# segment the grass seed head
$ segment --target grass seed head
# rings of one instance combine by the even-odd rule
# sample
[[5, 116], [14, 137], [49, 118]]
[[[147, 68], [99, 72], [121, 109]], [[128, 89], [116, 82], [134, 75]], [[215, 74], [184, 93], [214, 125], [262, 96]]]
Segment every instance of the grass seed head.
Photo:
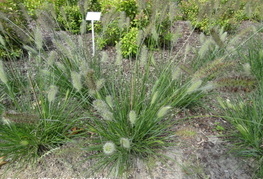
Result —
[[54, 85], [51, 85], [48, 92], [48, 99], [49, 103], [53, 102], [55, 99], [56, 95], [58, 91], [58, 87]]
[[86, 83], [87, 87], [91, 90], [94, 90], [95, 92], [96, 88], [96, 82], [94, 78], [94, 72], [95, 74], [94, 70], [91, 69], [87, 71], [86, 76]]
[[137, 120], [136, 112], [133, 110], [129, 112], [129, 120], [132, 126], [134, 126]]
[[6, 46], [4, 38], [0, 35], [0, 44], [5, 47]]
[[79, 92], [82, 88], [81, 78], [81, 74], [78, 73], [74, 71], [71, 71], [71, 76], [73, 87]]
[[2, 61], [0, 61], [0, 80], [5, 84], [7, 84], [8, 81], [4, 70], [4, 66]]
[[100, 113], [105, 113], [105, 111], [109, 111], [109, 107], [108, 106], [103, 100], [98, 99], [93, 102], [93, 107]]
[[106, 101], [110, 108], [113, 109], [113, 101], [112, 96], [108, 95], [107, 97], [106, 95]]
[[172, 108], [169, 106], [165, 106], [163, 107], [159, 110], [157, 114], [157, 118], [161, 118], [165, 116], [168, 112], [169, 108], [170, 109]]
[[115, 144], [112, 142], [106, 142], [103, 146], [103, 151], [106, 155], [110, 155], [114, 153], [116, 149]]
[[103, 110], [105, 111], [102, 111], [101, 116], [104, 120], [109, 121], [113, 121], [114, 118], [113, 113], [107, 110]]
[[244, 71], [246, 75], [251, 75], [251, 67], [249, 63], [245, 63], [243, 66]]
[[20, 141], [20, 145], [25, 146], [26, 146], [30, 143], [29, 142], [25, 140], [21, 140], [23, 141]]
[[157, 90], [153, 95], [151, 101], [151, 105], [155, 103], [157, 98], [159, 94], [159, 92]]
[[120, 138], [120, 142], [121, 146], [127, 149], [131, 148], [130, 147], [130, 143], [129, 139], [125, 138]]
[[203, 81], [201, 80], [196, 80], [198, 81], [193, 81], [190, 87], [188, 88], [186, 93], [189, 94], [194, 92], [198, 90], [198, 89], [201, 85]]

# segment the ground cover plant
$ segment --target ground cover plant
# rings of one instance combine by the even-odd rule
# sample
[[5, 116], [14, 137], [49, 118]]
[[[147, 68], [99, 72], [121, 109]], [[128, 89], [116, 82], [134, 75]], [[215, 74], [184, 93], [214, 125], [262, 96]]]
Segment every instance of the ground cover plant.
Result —
[[[78, 18], [78, 24], [65, 24], [64, 28], [59, 28], [59, 18], [49, 17], [43, 21], [43, 10], [40, 17], [35, 13], [34, 8], [28, 13], [33, 13], [38, 24], [30, 30], [22, 31], [26, 37], [30, 38], [30, 43], [20, 43], [25, 52], [19, 61], [12, 58], [0, 61], [0, 111], [1, 115], [0, 134], [0, 157], [11, 166], [22, 167], [36, 164], [44, 157], [68, 143], [82, 139], [83, 144], [74, 146], [88, 154], [83, 160], [96, 160], [95, 165], [86, 171], [85, 176], [93, 176], [96, 172], [105, 171], [107, 176], [128, 176], [138, 159], [145, 161], [151, 157], [164, 162], [170, 158], [163, 155], [162, 151], [176, 144], [173, 128], [181, 122], [172, 118], [186, 108], [195, 108], [204, 98], [208, 98], [213, 90], [229, 91], [238, 93], [243, 92], [235, 104], [219, 97], [218, 101], [224, 113], [216, 115], [226, 119], [236, 129], [233, 136], [237, 136], [240, 141], [237, 146], [241, 146], [241, 155], [255, 158], [258, 163], [256, 167], [258, 176], [262, 176], [262, 104], [261, 96], [262, 52], [259, 45], [249, 49], [248, 55], [239, 50], [238, 41], [226, 39], [228, 34], [223, 29], [215, 26], [209, 30], [211, 36], [200, 35], [201, 47], [197, 48], [192, 47], [195, 54], [192, 63], [188, 64], [171, 56], [167, 63], [155, 61], [154, 54], [156, 47], [166, 47], [166, 43], [158, 40], [165, 37], [162, 29], [170, 26], [174, 19], [164, 15], [168, 10], [169, 1], [162, 7], [163, 15], [157, 7], [158, 1], [151, 1], [148, 8], [133, 1], [123, 1], [123, 5], [115, 2], [100, 1], [102, 10], [106, 11], [110, 4], [110, 10], [104, 20], [112, 23], [102, 23], [100, 34], [103, 40], [106, 31], [117, 29], [118, 39], [113, 40], [117, 53], [115, 60], [110, 63], [106, 59], [106, 54], [92, 56], [85, 41], [86, 25], [79, 15], [73, 14], [73, 18]], [[52, 48], [48, 45], [41, 27], [49, 27], [52, 34]], [[131, 23], [117, 22], [109, 17], [115, 17], [114, 12], [122, 13], [126, 12], [120, 17], [126, 20], [130, 17]], [[244, 69], [240, 70], [237, 62], [232, 60], [242, 56]], [[4, 38], [0, 38], [3, 49], [8, 49], [8, 41]], [[229, 72], [230, 68], [235, 70], [236, 77]], [[80, 35], [73, 35], [76, 31], [79, 25]], [[141, 11], [138, 18], [137, 9]], [[57, 32], [58, 28], [62, 30], [70, 30]], [[130, 60], [124, 61], [123, 56]], [[112, 11], [112, 6], [117, 9]], [[64, 14], [65, 19], [69, 18]]]

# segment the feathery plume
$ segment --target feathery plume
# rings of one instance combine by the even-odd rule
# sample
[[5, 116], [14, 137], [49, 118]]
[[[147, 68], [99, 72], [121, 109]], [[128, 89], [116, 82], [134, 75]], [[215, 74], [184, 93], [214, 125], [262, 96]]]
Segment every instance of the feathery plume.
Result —
[[157, 114], [157, 118], [161, 118], [164, 117], [167, 113], [170, 108], [171, 110], [171, 106], [165, 106], [161, 108], [160, 109]]
[[120, 143], [123, 148], [129, 149], [130, 147], [130, 143], [129, 139], [125, 138], [120, 138]]
[[157, 90], [153, 95], [151, 101], [151, 105], [154, 104], [159, 94], [159, 92]]
[[120, 42], [116, 44], [116, 52], [117, 52], [115, 64], [121, 67], [122, 63], [122, 54], [121, 47], [121, 43]]
[[144, 37], [144, 32], [141, 30], [139, 30], [137, 36], [136, 41], [136, 45], [139, 47], [141, 44]]
[[40, 120], [39, 116], [33, 114], [25, 113], [19, 113], [12, 111], [7, 111], [2, 114], [2, 119], [5, 124], [18, 123], [26, 123], [31, 124], [29, 123], [34, 123]]
[[107, 52], [103, 51], [102, 53], [101, 62], [106, 63], [108, 60], [108, 56]]
[[98, 91], [103, 87], [105, 83], [105, 79], [100, 79], [96, 81], [96, 91]]
[[36, 46], [39, 51], [42, 47], [43, 43], [43, 37], [41, 32], [39, 28], [36, 28], [34, 35], [35, 41]]
[[140, 67], [144, 67], [146, 65], [147, 61], [148, 51], [146, 46], [144, 44], [141, 50], [140, 57]]
[[212, 43], [211, 39], [209, 39], [205, 40], [205, 41], [202, 45], [198, 52], [198, 55], [201, 57], [199, 58], [203, 58], [207, 53], [210, 48], [210, 47]]
[[106, 101], [108, 105], [112, 110], [113, 108], [113, 101], [112, 96], [108, 95], [107, 97], [106, 95]]
[[102, 113], [100, 113], [101, 116], [104, 120], [109, 121], [113, 121], [114, 118], [113, 113], [107, 110], [103, 110], [105, 111], [102, 111]]
[[58, 69], [62, 70], [64, 73], [66, 71], [66, 67], [64, 66], [65, 65], [60, 62], [55, 62], [55, 66], [56, 65]]
[[257, 81], [253, 78], [248, 76], [233, 76], [235, 77], [230, 77], [222, 78], [218, 79], [213, 82], [216, 88], [217, 88], [222, 91], [239, 92], [241, 91], [246, 92], [250, 92], [254, 89], [255, 89]]
[[91, 69], [89, 69], [86, 74], [86, 84], [88, 88], [92, 90], [96, 90], [96, 82], [94, 78], [94, 75], [95, 71]]
[[53, 102], [55, 99], [55, 97], [58, 91], [58, 87], [54, 85], [52, 85], [49, 87], [48, 94], [48, 99], [49, 103]]
[[129, 112], [129, 117], [128, 118], [132, 126], [134, 126], [137, 120], [137, 116], [135, 111], [133, 110]]
[[210, 31], [212, 37], [215, 42], [220, 48], [224, 48], [224, 43], [221, 39], [219, 34], [218, 34], [214, 28], [213, 27]]
[[178, 67], [174, 68], [172, 70], [172, 80], [177, 80], [181, 73], [181, 69]]
[[51, 51], [48, 56], [47, 60], [47, 64], [51, 66], [52, 65], [53, 65], [57, 56], [57, 52], [55, 51]]
[[251, 67], [249, 63], [245, 63], [243, 66], [243, 67], [245, 74], [249, 76], [250, 74], [251, 76]]
[[191, 86], [187, 89], [186, 93], [189, 94], [198, 90], [198, 89], [201, 85], [203, 81], [202, 80], [198, 80], [196, 81], [192, 81]]
[[87, 25], [86, 20], [82, 20], [80, 28], [80, 31], [81, 35], [85, 34], [86, 33], [86, 29]]
[[5, 47], [6, 43], [5, 45], [5, 41], [3, 37], [2, 36], [1, 34], [0, 37], [0, 44]]
[[93, 106], [99, 113], [103, 113], [105, 111], [109, 111], [109, 107], [108, 106], [103, 100], [99, 99], [98, 99], [94, 101], [93, 102]]
[[118, 27], [121, 29], [124, 27], [126, 19], [126, 15], [124, 11], [123, 11], [121, 12], [120, 13], [118, 23]]
[[31, 47], [27, 45], [24, 45], [23, 48], [34, 55], [38, 55], [38, 52], [34, 49]]
[[78, 73], [74, 71], [71, 71], [71, 76], [73, 87], [79, 92], [82, 88], [81, 78], [81, 74]]
[[211, 62], [210, 62], [202, 67], [193, 75], [193, 79], [197, 80], [200, 79], [207, 77], [212, 77], [216, 75], [217, 73], [221, 72], [222, 69], [226, 69], [226, 67], [231, 66], [235, 63], [231, 62], [225, 62], [223, 58], [220, 58], [215, 60]]
[[0, 60], [0, 80], [6, 85], [8, 81], [8, 80], [5, 73], [4, 68], [3, 62]]
[[116, 149], [115, 146], [116, 145], [112, 142], [106, 142], [103, 146], [103, 151], [106, 155], [110, 155], [114, 153]]

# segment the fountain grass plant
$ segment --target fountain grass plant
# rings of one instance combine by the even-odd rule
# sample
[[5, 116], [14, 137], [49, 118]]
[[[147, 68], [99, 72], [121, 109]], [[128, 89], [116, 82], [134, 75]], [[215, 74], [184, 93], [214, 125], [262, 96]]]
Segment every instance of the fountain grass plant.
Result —
[[[248, 46], [244, 51], [243, 47], [239, 52], [241, 60], [240, 61], [244, 63], [243, 67], [244, 69], [244, 73], [247, 77], [249, 75], [254, 75], [254, 82], [256, 78], [257, 83], [253, 83], [257, 89], [246, 95], [242, 93], [232, 98], [225, 100], [219, 98], [218, 100], [222, 110], [223, 110], [224, 118], [232, 124], [234, 129], [231, 133], [231, 139], [233, 139], [235, 145], [234, 152], [240, 156], [245, 157], [249, 157], [255, 159], [255, 164], [256, 174], [253, 178], [262, 178], [263, 174], [263, 116], [263, 92], [263, 86], [262, 73], [263, 65], [262, 44], [258, 41], [253, 38], [248, 42]], [[250, 90], [243, 92], [250, 92]]]
[[[214, 48], [224, 48], [222, 44], [225, 37], [224, 33], [220, 33], [221, 42], [214, 34], [213, 50], [209, 49], [207, 44], [196, 53], [203, 58], [205, 53], [214, 55], [211, 61], [201, 62], [196, 69], [187, 68], [172, 61], [161, 65], [156, 65], [153, 61], [153, 56], [144, 45], [139, 46], [140, 55], [136, 55], [136, 61], [128, 61], [130, 69], [124, 68], [126, 64], [122, 60], [120, 48], [117, 48], [116, 62], [106, 64], [100, 54], [93, 57], [85, 45], [84, 32], [85, 28], [81, 27], [82, 31], [80, 36], [74, 36], [65, 32], [59, 33], [54, 32], [52, 41], [54, 49], [48, 52], [44, 49], [45, 41], [38, 27], [32, 36], [35, 42], [33, 46], [23, 45], [28, 52], [28, 56], [34, 63], [23, 72], [12, 65], [4, 66], [4, 62], [0, 61], [1, 99], [4, 103], [1, 107], [0, 154], [11, 162], [16, 161], [23, 163], [33, 163], [50, 151], [78, 137], [86, 139], [85, 147], [81, 146], [75, 146], [81, 148], [90, 155], [83, 160], [95, 159], [95, 164], [87, 171], [87, 175], [91, 176], [95, 173], [105, 170], [109, 176], [122, 176], [131, 170], [138, 159], [145, 160], [150, 156], [164, 162], [168, 158], [163, 155], [163, 150], [175, 145], [173, 127], [180, 122], [173, 118], [180, 110], [198, 101], [203, 97], [209, 94], [209, 89], [226, 86], [220, 79], [213, 80], [230, 64], [224, 60], [228, 57], [223, 55], [226, 51], [222, 50], [220, 55], [214, 53]], [[248, 79], [236, 78], [225, 78], [224, 82], [237, 83], [243, 87], [252, 86]], [[187, 77], [182, 78], [182, 71], [187, 71]], [[81, 133], [71, 130], [76, 128], [81, 128]], [[93, 136], [87, 135], [87, 131], [92, 132]], [[254, 109], [255, 116], [260, 114]], [[254, 103], [258, 107], [258, 103]]]
[[0, 148], [0, 155], [5, 157], [10, 163], [17, 161], [23, 166], [36, 162], [41, 155], [55, 147], [58, 147], [70, 139], [70, 129], [78, 125], [76, 121], [72, 118], [77, 111], [79, 106], [73, 100], [74, 93], [68, 90], [66, 93], [61, 93], [58, 87], [49, 83], [51, 80], [44, 76], [40, 72], [34, 76], [28, 69], [27, 74], [22, 74], [28, 77], [22, 77], [20, 73], [17, 73], [15, 77], [17, 80], [22, 79], [28, 83], [23, 83], [12, 85], [12, 79], [8, 79], [13, 75], [9, 75], [10, 70], [7, 66], [6, 71], [1, 67], [1, 75], [3, 99], [3, 105], [1, 105], [1, 117]]
[[[109, 88], [109, 95], [93, 101], [93, 105], [95, 112], [90, 113], [88, 125], [91, 130], [96, 134], [92, 140], [87, 142], [90, 144], [85, 149], [93, 154], [88, 158], [92, 159], [96, 158], [97, 162], [93, 167], [91, 171], [100, 171], [106, 168], [108, 172], [114, 176], [121, 176], [132, 168], [138, 159], [144, 160], [149, 157], [154, 157], [161, 161], [166, 159], [162, 153], [167, 147], [176, 145], [173, 138], [174, 134], [172, 129], [179, 121], [173, 119], [170, 115], [180, 111], [179, 107], [183, 108], [193, 101], [198, 99], [202, 96], [200, 91], [196, 90], [202, 85], [195, 85], [191, 82], [181, 85], [175, 83], [181, 79], [172, 77], [171, 73], [172, 65], [167, 65], [164, 70], [158, 69], [163, 72], [153, 76], [149, 70], [150, 66], [148, 61], [143, 72], [139, 67], [140, 60], [138, 58], [135, 63], [134, 70], [128, 82], [122, 79], [123, 83], [111, 84], [107, 84], [107, 79], [105, 83], [105, 88]], [[152, 84], [154, 77], [156, 82]], [[174, 107], [178, 107], [177, 111]]]

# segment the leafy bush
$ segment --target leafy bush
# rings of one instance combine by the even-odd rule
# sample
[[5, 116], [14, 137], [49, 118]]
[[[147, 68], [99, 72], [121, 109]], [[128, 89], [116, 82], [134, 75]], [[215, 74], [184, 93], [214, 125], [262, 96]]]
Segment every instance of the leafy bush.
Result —
[[61, 27], [61, 28], [73, 33], [78, 33], [80, 30], [80, 26], [84, 18], [81, 13], [78, 5], [67, 5], [61, 7], [58, 15], [57, 20]]
[[248, 1], [244, 0], [240, 1], [236, 0], [231, 1], [227, 0], [222, 1], [220, 0], [213, 1], [203, 0], [190, 0], [188, 1], [181, 1], [180, 6], [179, 6], [182, 12], [182, 18], [186, 20], [190, 20], [194, 27], [206, 33], [209, 33], [211, 28], [218, 26], [223, 27], [225, 31], [230, 31], [236, 28], [236, 27], [241, 20], [254, 19], [258, 20], [261, 18], [257, 15], [257, 11], [262, 10], [262, 3], [258, 1], [252, 4]]
[[138, 33], [139, 33], [138, 28], [131, 28], [129, 32], [124, 35], [120, 40], [121, 45], [121, 49], [123, 57], [126, 57], [124, 58], [131, 56], [129, 57], [133, 57], [136, 56], [139, 47], [137, 43]]
[[125, 12], [126, 15], [131, 19], [133, 19], [137, 13], [137, 5], [136, 0], [128, 0], [124, 1], [120, 0], [106, 1], [108, 0], [100, 0], [98, 1], [101, 7], [101, 11], [104, 13], [108, 12], [113, 9], [114, 9], [118, 12]]
[[[169, 1], [162, 2], [161, 6], [156, 6], [157, 2], [150, 1], [146, 4], [140, 4], [140, 2], [136, 2], [133, 0], [129, 1], [100, 1], [102, 10], [107, 18], [102, 19], [102, 29], [98, 31], [102, 33], [98, 40], [99, 47], [102, 48], [108, 45], [115, 45], [122, 40], [123, 49], [125, 48], [125, 52], [122, 53], [126, 57], [130, 54], [136, 54], [134, 42], [130, 43], [126, 40], [124, 40], [127, 36], [131, 37], [131, 32], [134, 35], [138, 34], [133, 32], [137, 29], [140, 33], [137, 45], [145, 43], [149, 47], [154, 48], [158, 47], [169, 46], [171, 42], [173, 37], [166, 29], [169, 29], [174, 18], [170, 18], [171, 15], [169, 9]], [[170, 11], [175, 10], [171, 8]], [[136, 37], [131, 38], [135, 39]]]
[[5, 1], [1, 1], [0, 4], [0, 25], [1, 23], [0, 30], [0, 37], [1, 41], [0, 46], [0, 57], [4, 59], [17, 58], [22, 55], [21, 45], [24, 43], [28, 43], [29, 41], [29, 34], [25, 34], [29, 31], [25, 28], [27, 28], [27, 22], [26, 18], [23, 14], [21, 6], [22, 1], [17, 1], [15, 2], [11, 0], [7, 0]]

